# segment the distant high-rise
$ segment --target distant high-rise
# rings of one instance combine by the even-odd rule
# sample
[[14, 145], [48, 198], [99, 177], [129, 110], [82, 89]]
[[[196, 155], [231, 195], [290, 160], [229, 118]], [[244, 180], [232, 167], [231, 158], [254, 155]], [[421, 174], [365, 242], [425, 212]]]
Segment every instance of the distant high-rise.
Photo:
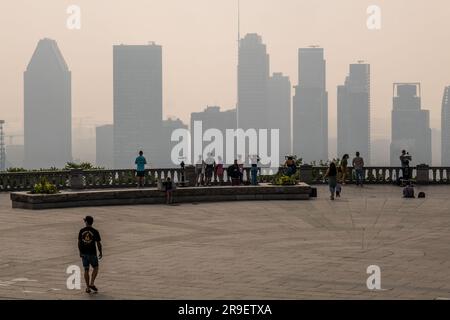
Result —
[[309, 163], [313, 161], [328, 160], [328, 94], [326, 90], [326, 62], [324, 59], [324, 48], [301, 48], [299, 51], [299, 82], [295, 89], [295, 95], [293, 101], [293, 153], [304, 160], [304, 162]]
[[183, 155], [179, 156], [176, 163], [172, 162], [171, 156], [172, 148], [179, 142], [172, 142], [171, 137], [173, 132], [178, 129], [188, 129], [188, 125], [184, 124], [180, 119], [176, 118], [172, 119], [170, 118], [163, 121], [163, 135], [162, 135], [164, 143], [163, 147], [160, 152], [164, 155], [165, 161], [161, 165], [162, 168], [168, 167], [169, 168], [177, 167], [183, 161], [187, 164], [187, 159], [185, 159]]
[[268, 129], [279, 129], [279, 141], [280, 163], [284, 163], [284, 157], [291, 154], [292, 150], [291, 141], [291, 84], [289, 77], [285, 76], [281, 73], [275, 73], [269, 78], [268, 85]]
[[[194, 133], [193, 130], [195, 121], [202, 121], [202, 128], [203, 132], [209, 129], [218, 129], [222, 134], [225, 142], [226, 134], [227, 129], [235, 130], [237, 128], [236, 109], [221, 111], [219, 106], [208, 106], [201, 112], [197, 112], [191, 113], [191, 122], [190, 124], [191, 136], [194, 137]], [[224, 156], [223, 161], [229, 164], [233, 163], [234, 159], [228, 159], [225, 148], [225, 144], [224, 145]], [[191, 159], [194, 163], [199, 159]], [[202, 148], [203, 149], [207, 143], [203, 143]], [[192, 151], [192, 157], [194, 154]]]
[[114, 156], [113, 131], [113, 125], [104, 125], [96, 127], [96, 165], [102, 167], [108, 168], [110, 169], [114, 167], [114, 161], [113, 154]]
[[6, 155], [4, 139], [4, 135], [3, 126], [5, 122], [4, 120], [0, 120], [0, 171], [4, 171], [6, 167]]
[[441, 146], [442, 144], [441, 151], [441, 159], [442, 157], [441, 164], [443, 166], [450, 166], [450, 86], [445, 88], [444, 93], [442, 104], [441, 117]]
[[338, 137], [337, 144], [338, 157], [341, 158], [345, 154], [353, 155], [357, 150], [364, 157], [366, 164], [370, 163], [371, 156], [370, 149], [370, 65], [359, 63], [357, 64], [351, 64], [349, 74], [346, 78], [344, 85], [338, 86], [337, 97], [337, 123], [338, 121], [337, 133]]
[[163, 103], [162, 68], [162, 47], [153, 43], [146, 45], [116, 45], [113, 49], [114, 106], [114, 168], [127, 168], [134, 167], [134, 160], [139, 150], [143, 150], [147, 160], [153, 166], [161, 165], [165, 160], [160, 151], [166, 141], [162, 141], [162, 107]]
[[429, 114], [429, 110], [421, 110], [421, 95], [419, 83], [398, 83], [394, 85], [393, 101], [392, 120], [392, 135], [390, 153], [390, 158], [391, 166], [400, 166], [400, 162], [399, 158], [402, 150], [408, 151], [412, 157], [412, 164], [426, 164], [431, 165], [432, 161], [432, 151], [431, 134]]
[[24, 146], [22, 145], [7, 145], [5, 149], [6, 149], [6, 156], [7, 154], [6, 163], [6, 168], [23, 168], [24, 166]]
[[24, 74], [24, 138], [25, 168], [36, 168], [63, 167], [67, 162], [72, 160], [71, 92], [71, 73], [55, 41], [50, 39], [42, 39], [38, 44]]
[[263, 44], [261, 36], [254, 34], [247, 34], [244, 38], [240, 40], [239, 47], [238, 80], [238, 100], [237, 117], [238, 127], [246, 130], [250, 128], [259, 129], [267, 128], [267, 88], [270, 70], [269, 61], [269, 55], [267, 54], [266, 45]]

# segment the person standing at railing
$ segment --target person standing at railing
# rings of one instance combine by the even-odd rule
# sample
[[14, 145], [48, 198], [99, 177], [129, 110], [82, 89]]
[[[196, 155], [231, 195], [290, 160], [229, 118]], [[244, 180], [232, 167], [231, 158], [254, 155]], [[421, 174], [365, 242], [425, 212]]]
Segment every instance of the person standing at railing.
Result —
[[251, 165], [251, 184], [254, 185], [258, 185], [257, 177], [258, 173], [258, 164], [260, 160], [259, 156], [257, 155], [253, 155], [249, 157], [249, 158]]
[[215, 170], [215, 174], [218, 178], [219, 183], [222, 184], [224, 180], [224, 165], [223, 160], [221, 156], [218, 156], [218, 160], [216, 164]]
[[137, 180], [138, 186], [139, 188], [144, 187], [145, 167], [146, 163], [147, 165], [147, 161], [146, 159], [143, 155], [143, 151], [139, 151], [139, 156], [135, 159], [136, 171]]
[[288, 156], [286, 160], [284, 165], [285, 169], [285, 175], [290, 177], [295, 174], [297, 170], [296, 163], [293, 156]]
[[215, 165], [215, 160], [210, 152], [207, 154], [207, 158], [205, 161], [206, 166], [205, 170], [206, 180], [206, 185], [209, 186], [212, 184], [212, 179], [214, 171]]
[[231, 178], [232, 186], [237, 186], [241, 184], [242, 176], [242, 172], [241, 174], [239, 163], [238, 165], [238, 160], [234, 160], [234, 164], [228, 167], [227, 170], [227, 176]]
[[412, 158], [406, 150], [402, 150], [402, 153], [400, 157], [401, 164], [402, 170], [402, 175], [404, 180], [409, 180], [410, 178], [410, 168], [409, 164], [411, 160], [412, 162]]
[[361, 157], [359, 152], [356, 152], [356, 157], [353, 159], [352, 164], [355, 171], [356, 178], [356, 182], [357, 186], [359, 186], [363, 187], [364, 177], [364, 159]]
[[[237, 162], [240, 172], [240, 184], [243, 184], [244, 166], [244, 161], [242, 159], [242, 155], [238, 155], [238, 159]], [[248, 177], [247, 175], [247, 179], [248, 181]]]
[[204, 162], [201, 155], [200, 155], [195, 165], [195, 176], [196, 174], [195, 182], [195, 186], [199, 186], [203, 184], [204, 180], [204, 175], [203, 168]]
[[341, 181], [342, 185], [345, 185], [347, 174], [348, 167], [348, 163], [349, 155], [347, 154], [345, 154], [342, 159], [340, 164], [341, 174]]

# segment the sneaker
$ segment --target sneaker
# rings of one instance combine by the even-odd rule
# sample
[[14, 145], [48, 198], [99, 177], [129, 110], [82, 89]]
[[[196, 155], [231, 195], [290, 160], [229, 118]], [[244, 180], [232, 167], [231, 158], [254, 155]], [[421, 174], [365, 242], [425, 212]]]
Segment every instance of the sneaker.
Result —
[[87, 293], [91, 293], [91, 291], [90, 287], [87, 287], [85, 291]]
[[98, 291], [98, 290], [96, 286], [94, 285], [89, 286], [90, 290], [91, 288], [96, 294]]

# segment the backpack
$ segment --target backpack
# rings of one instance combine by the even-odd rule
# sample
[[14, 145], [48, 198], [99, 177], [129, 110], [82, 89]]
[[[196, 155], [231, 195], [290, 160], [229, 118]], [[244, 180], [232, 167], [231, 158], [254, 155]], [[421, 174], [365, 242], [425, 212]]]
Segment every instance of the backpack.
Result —
[[414, 192], [414, 188], [411, 186], [406, 186], [403, 190], [403, 197], [406, 198], [415, 198]]

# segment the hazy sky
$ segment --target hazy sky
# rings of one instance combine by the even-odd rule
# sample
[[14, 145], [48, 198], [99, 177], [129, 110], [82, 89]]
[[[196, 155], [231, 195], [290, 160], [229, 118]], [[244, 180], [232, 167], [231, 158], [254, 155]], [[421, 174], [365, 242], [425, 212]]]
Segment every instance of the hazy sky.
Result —
[[[112, 44], [142, 44], [153, 41], [163, 46], [164, 90], [164, 116], [180, 116], [183, 121], [188, 122], [190, 112], [202, 110], [206, 105], [219, 105], [228, 110], [236, 104], [237, 27], [236, 0], [2, 0], [2, 17], [0, 21], [0, 118], [4, 118], [9, 124], [6, 128], [11, 132], [21, 131], [23, 114], [23, 73], [40, 38], [48, 37], [56, 40], [72, 72], [73, 118], [86, 118], [91, 122], [102, 124], [112, 122]], [[440, 109], [444, 86], [450, 85], [450, 1], [446, 0], [241, 0], [241, 34], [259, 32], [267, 45], [271, 60], [271, 72], [282, 72], [290, 76], [293, 86], [297, 83], [297, 48], [317, 44], [324, 47], [327, 63], [327, 85], [329, 93], [330, 136], [336, 136], [336, 86], [343, 83], [348, 71], [348, 64], [363, 59], [372, 65], [372, 138], [390, 136], [390, 113], [392, 106], [392, 82], [422, 82], [423, 106], [431, 111], [432, 127], [440, 128]], [[366, 26], [367, 15], [366, 10], [369, 5], [379, 5], [382, 10], [382, 28], [378, 31], [369, 31]], [[73, 4], [81, 6], [81, 30], [66, 29], [67, 7]]]

